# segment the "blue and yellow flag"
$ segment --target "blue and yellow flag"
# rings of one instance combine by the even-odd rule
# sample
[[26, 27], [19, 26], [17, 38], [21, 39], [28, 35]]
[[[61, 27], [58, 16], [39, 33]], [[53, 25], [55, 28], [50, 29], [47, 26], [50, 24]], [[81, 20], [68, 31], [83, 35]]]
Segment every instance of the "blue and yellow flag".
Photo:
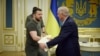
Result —
[[94, 0], [96, 1], [92, 0], [57, 0], [58, 7], [63, 6], [64, 6], [68, 7], [70, 14], [71, 18], [72, 16], [78, 26], [82, 28], [85, 28], [83, 27], [88, 28], [100, 28], [100, 0]]
[[53, 36], [51, 37], [56, 37], [59, 33], [60, 29], [57, 19], [58, 21], [57, 14], [57, 8], [58, 10], [57, 4], [57, 0], [51, 0], [50, 8], [49, 11], [48, 18], [46, 26], [46, 30], [47, 34]]

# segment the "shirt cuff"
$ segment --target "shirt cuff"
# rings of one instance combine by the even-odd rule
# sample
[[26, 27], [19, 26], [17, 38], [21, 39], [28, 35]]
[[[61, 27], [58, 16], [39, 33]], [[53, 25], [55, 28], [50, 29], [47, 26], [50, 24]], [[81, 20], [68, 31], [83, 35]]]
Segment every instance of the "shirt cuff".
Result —
[[48, 51], [48, 47], [46, 43], [45, 44], [46, 48], [43, 50]]
[[47, 42], [46, 44], [45, 42], [46, 48], [48, 48]]

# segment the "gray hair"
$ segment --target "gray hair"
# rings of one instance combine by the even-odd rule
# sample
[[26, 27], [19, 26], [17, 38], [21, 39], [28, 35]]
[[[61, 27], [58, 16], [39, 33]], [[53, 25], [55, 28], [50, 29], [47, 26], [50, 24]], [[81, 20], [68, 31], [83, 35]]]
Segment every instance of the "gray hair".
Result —
[[65, 16], [69, 16], [69, 9], [67, 7], [63, 6], [58, 8], [58, 14], [60, 12], [64, 14]]

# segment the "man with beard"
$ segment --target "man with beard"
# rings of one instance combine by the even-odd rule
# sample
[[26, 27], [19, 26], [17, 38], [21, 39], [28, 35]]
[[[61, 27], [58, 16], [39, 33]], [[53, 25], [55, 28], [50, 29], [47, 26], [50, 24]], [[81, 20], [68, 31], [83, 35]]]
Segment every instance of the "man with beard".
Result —
[[[41, 38], [40, 39], [41, 35], [41, 31], [44, 27], [44, 25], [42, 19], [42, 10], [40, 8], [34, 7], [32, 13], [32, 15], [30, 15], [27, 17], [25, 25], [26, 29], [26, 35], [27, 39], [26, 37], [26, 43], [25, 48], [26, 56], [47, 56], [47, 54], [48, 53], [44, 52], [44, 50], [42, 50], [39, 46], [38, 42]], [[44, 30], [43, 31], [44, 33]]]

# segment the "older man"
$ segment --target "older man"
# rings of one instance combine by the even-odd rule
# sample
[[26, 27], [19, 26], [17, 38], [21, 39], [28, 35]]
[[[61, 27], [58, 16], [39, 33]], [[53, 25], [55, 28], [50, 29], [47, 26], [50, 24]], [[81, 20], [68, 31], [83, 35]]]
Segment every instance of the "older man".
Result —
[[47, 44], [41, 43], [40, 42], [40, 47], [43, 49], [47, 47], [49, 48], [53, 47], [53, 46], [58, 44], [58, 46], [56, 50], [56, 56], [80, 56], [80, 49], [78, 39], [78, 31], [77, 26], [73, 19], [69, 16], [69, 9], [66, 7], [59, 7], [58, 10], [58, 16], [62, 23], [61, 31], [60, 31], [59, 35], [52, 40], [46, 43]]

